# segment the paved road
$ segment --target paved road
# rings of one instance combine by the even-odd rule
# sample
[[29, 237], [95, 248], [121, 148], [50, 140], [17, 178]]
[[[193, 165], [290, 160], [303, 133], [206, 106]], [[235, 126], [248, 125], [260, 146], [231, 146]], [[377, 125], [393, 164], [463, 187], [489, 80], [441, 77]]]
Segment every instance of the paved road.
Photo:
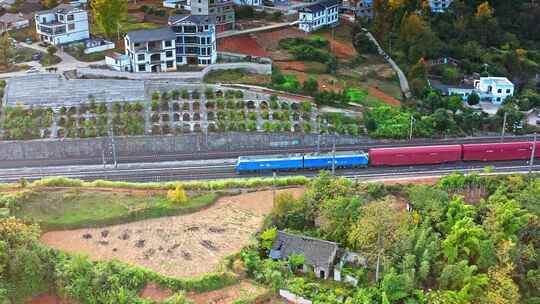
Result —
[[412, 96], [410, 92], [410, 89], [407, 78], [403, 72], [395, 62], [382, 48], [374, 36], [364, 28], [363, 29], [363, 30], [369, 39], [375, 44], [378, 49], [379, 54], [383, 56], [392, 67], [397, 74], [399, 79], [400, 85], [401, 90], [404, 95], [406, 98], [410, 98]]
[[266, 26], [243, 30], [235, 31], [228, 31], [220, 33], [217, 34], [217, 39], [229, 37], [233, 36], [249, 34], [259, 32], [273, 30], [288, 27], [297, 25], [300, 21], [295, 21], [293, 22], [287, 22], [275, 24], [270, 25]]
[[[61, 62], [54, 66], [58, 69], [57, 73], [62, 73], [66, 71], [70, 71], [79, 68], [83, 68], [88, 67], [91, 65], [100, 65], [105, 64], [105, 61], [103, 60], [95, 62], [83, 62], [79, 61], [72, 56], [65, 52], [59, 49], [55, 56], [61, 57]], [[46, 48], [39, 46], [38, 43], [29, 44], [22, 42], [17, 43], [19, 46], [28, 48], [46, 53], [47, 52]], [[17, 71], [19, 72], [5, 73], [0, 73], [0, 78], [9, 78], [13, 77], [29, 75], [26, 71]], [[31, 61], [33, 62], [25, 63], [33, 67], [36, 67], [40, 69], [40, 71], [44, 71], [45, 67], [42, 67], [40, 63], [36, 61]]]

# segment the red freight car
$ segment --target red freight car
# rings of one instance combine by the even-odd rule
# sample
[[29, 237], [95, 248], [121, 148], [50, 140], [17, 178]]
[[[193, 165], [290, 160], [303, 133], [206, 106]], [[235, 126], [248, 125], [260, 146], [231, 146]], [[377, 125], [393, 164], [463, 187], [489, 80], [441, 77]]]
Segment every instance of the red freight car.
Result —
[[433, 164], [438, 164], [450, 162], [456, 162], [461, 160], [462, 150], [462, 145], [440, 145], [438, 146], [425, 146], [409, 147], [387, 148], [373, 148], [369, 150], [370, 165], [375, 166], [393, 166], [410, 165]]
[[[463, 144], [463, 161], [493, 161], [516, 160], [524, 160], [529, 159], [532, 151], [532, 142], [510, 142], [508, 143], [497, 143], [475, 144]], [[537, 143], [535, 154], [535, 157], [540, 157], [540, 143]]]

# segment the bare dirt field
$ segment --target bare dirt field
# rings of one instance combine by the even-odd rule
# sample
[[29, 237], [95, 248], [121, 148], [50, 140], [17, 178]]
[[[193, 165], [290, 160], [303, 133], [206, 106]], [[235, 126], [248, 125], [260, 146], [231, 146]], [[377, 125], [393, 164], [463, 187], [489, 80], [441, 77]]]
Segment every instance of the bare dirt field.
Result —
[[[180, 277], [193, 277], [215, 270], [224, 257], [238, 251], [247, 244], [250, 238], [261, 226], [265, 215], [271, 211], [273, 203], [273, 191], [262, 191], [220, 198], [213, 206], [192, 214], [154, 219], [96, 229], [82, 229], [67, 231], [56, 231], [45, 233], [40, 240], [47, 245], [72, 253], [85, 254], [95, 260], [107, 260], [114, 259], [142, 266], [165, 275]], [[290, 191], [297, 197], [303, 193], [303, 187], [279, 191]]]
[[143, 289], [140, 295], [141, 298], [158, 302], [163, 301], [173, 295], [173, 292], [167, 289], [162, 288], [157, 285], [153, 283], [150, 283]]
[[228, 52], [239, 53], [254, 56], [262, 56], [260, 57], [269, 56], [265, 49], [260, 46], [257, 40], [250, 35], [243, 35], [241, 36], [237, 36], [229, 37], [218, 40], [218, 49], [222, 51]]
[[370, 86], [368, 90], [369, 96], [375, 97], [376, 98], [390, 105], [399, 106], [401, 105], [401, 102], [397, 99], [389, 95], [382, 91], [377, 88], [373, 87]]
[[188, 299], [192, 301], [196, 304], [206, 304], [210, 303], [215, 304], [231, 304], [240, 299], [246, 298], [250, 298], [261, 294], [267, 291], [263, 288], [246, 281], [243, 281], [239, 284], [231, 286], [218, 290], [209, 292], [201, 293], [192, 293], [187, 295]]
[[25, 303], [26, 304], [71, 304], [71, 302], [64, 300], [57, 296], [52, 294], [47, 293], [43, 293], [33, 298]]

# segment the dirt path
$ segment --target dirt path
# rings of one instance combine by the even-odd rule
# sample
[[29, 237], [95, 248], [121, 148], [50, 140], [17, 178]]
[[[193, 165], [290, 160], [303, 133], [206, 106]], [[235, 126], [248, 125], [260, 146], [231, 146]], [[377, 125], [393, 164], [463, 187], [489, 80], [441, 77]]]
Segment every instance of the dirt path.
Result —
[[192, 293], [188, 295], [188, 298], [196, 304], [206, 304], [210, 303], [215, 304], [231, 304], [243, 298], [248, 298], [254, 295], [259, 295], [266, 291], [261, 287], [255, 285], [249, 282], [244, 281], [239, 284], [227, 287], [219, 290], [203, 293]]
[[[262, 191], [221, 198], [213, 206], [192, 214], [148, 220], [96, 229], [85, 229], [49, 232], [44, 234], [41, 239], [47, 245], [72, 253], [83, 253], [95, 260], [104, 260], [117, 259], [125, 262], [142, 266], [165, 275], [180, 277], [192, 277], [216, 270], [217, 265], [226, 256], [239, 251], [248, 242], [250, 237], [261, 227], [265, 215], [271, 211], [273, 203], [273, 191]], [[303, 188], [293, 188], [276, 192], [290, 191], [297, 197], [303, 193]]]

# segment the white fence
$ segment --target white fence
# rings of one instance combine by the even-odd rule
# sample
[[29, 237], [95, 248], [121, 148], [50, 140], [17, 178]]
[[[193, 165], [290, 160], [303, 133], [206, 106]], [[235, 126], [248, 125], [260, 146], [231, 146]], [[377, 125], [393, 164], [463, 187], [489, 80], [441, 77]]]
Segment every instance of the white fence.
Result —
[[282, 297], [288, 301], [293, 303], [300, 304], [312, 304], [312, 301], [308, 300], [290, 292], [290, 291], [282, 289], [280, 289], [279, 293], [281, 297]]

